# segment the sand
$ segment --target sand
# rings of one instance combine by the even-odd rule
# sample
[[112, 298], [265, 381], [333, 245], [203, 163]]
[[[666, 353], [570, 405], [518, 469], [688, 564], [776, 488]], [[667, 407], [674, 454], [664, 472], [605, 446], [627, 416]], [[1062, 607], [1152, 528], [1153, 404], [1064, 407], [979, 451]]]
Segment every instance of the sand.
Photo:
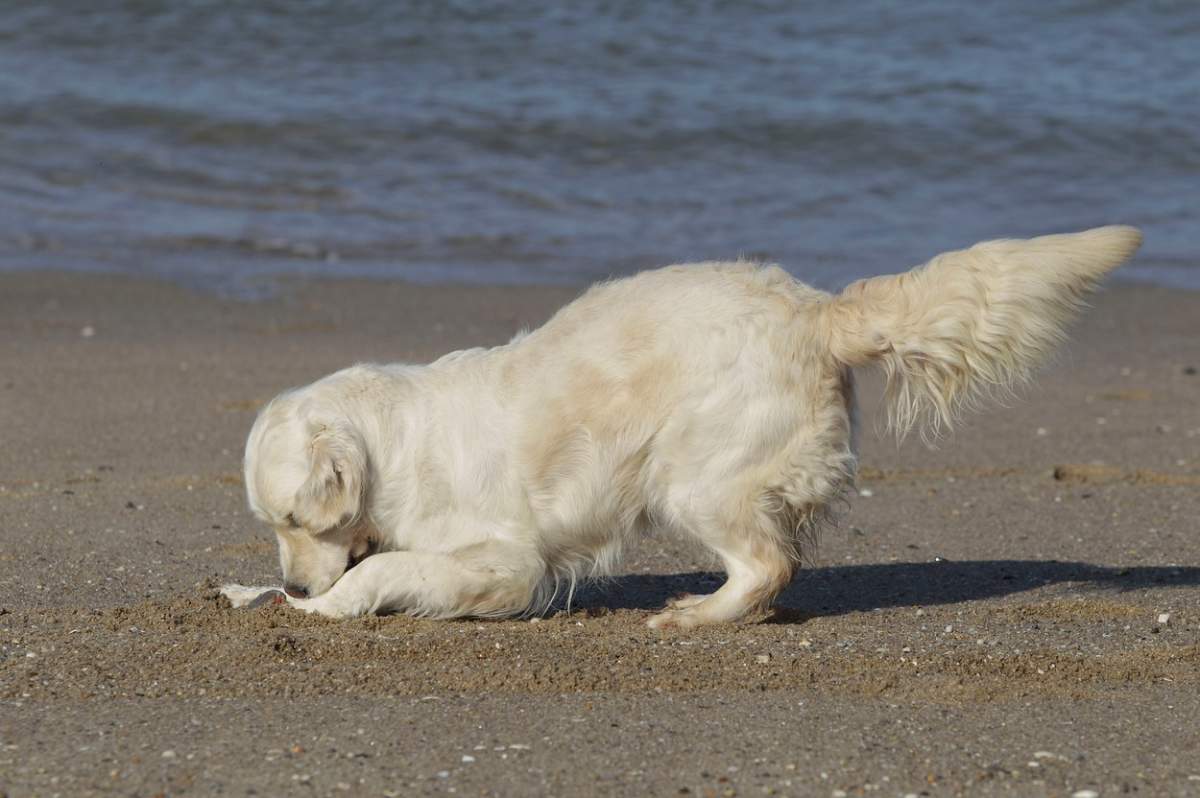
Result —
[[225, 300], [160, 283], [108, 276], [0, 274], [0, 789], [10, 795], [340, 795], [945, 795], [1200, 794], [1200, 407], [1200, 294], [1121, 285], [1100, 296], [1059, 360], [1015, 405], [976, 416], [933, 451], [914, 439], [899, 446], [873, 433], [878, 382], [866, 377], [861, 492], [770, 616], [750, 625], [655, 634], [643, 622], [668, 596], [715, 583], [714, 563], [681, 540], [653, 536], [632, 553], [621, 576], [583, 592], [573, 607], [537, 621], [434, 622], [395, 617], [336, 622], [273, 607], [233, 611], [215, 592], [220, 582], [276, 583], [275, 543], [244, 509], [240, 449], [256, 408], [276, 392], [359, 360], [426, 360], [457, 347], [496, 343], [545, 318], [576, 291], [556, 288], [423, 287], [371, 282], [285, 282], [276, 298], [259, 304]]

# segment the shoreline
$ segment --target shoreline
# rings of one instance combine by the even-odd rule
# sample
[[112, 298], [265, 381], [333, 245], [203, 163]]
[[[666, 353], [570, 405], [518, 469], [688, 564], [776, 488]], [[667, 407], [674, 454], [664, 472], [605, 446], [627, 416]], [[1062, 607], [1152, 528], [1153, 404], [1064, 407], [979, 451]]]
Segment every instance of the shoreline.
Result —
[[0, 734], [0, 789], [16, 794], [290, 792], [303, 774], [318, 795], [339, 790], [516, 794], [584, 792], [602, 783], [613, 794], [829, 793], [863, 788], [967, 793], [984, 782], [993, 794], [1068, 794], [1081, 788], [1176, 794], [1194, 788], [1185, 764], [1200, 742], [1194, 717], [1200, 673], [1200, 356], [1196, 335], [1200, 293], [1149, 286], [1109, 285], [1070, 333], [1070, 342], [1018, 402], [971, 416], [933, 451], [913, 437], [900, 445], [877, 434], [878, 377], [861, 374], [862, 430], [859, 491], [768, 622], [664, 636], [645, 629], [645, 618], [672, 593], [710, 586], [713, 563], [687, 542], [664, 533], [639, 542], [609, 585], [586, 589], [573, 609], [540, 621], [436, 622], [397, 617], [334, 622], [279, 610], [234, 611], [215, 599], [216, 584], [269, 584], [278, 579], [274, 538], [249, 515], [241, 484], [241, 448], [257, 408], [274, 394], [360, 360], [426, 362], [453, 349], [502, 343], [523, 327], [538, 325], [583, 287], [439, 286], [365, 280], [303, 281], [269, 299], [249, 303], [131, 276], [0, 272], [0, 512], [0, 704], [12, 721]]
[[[268, 302], [288, 292], [310, 284], [365, 284], [406, 285], [419, 288], [458, 289], [583, 290], [595, 283], [630, 276], [638, 271], [622, 272], [588, 281], [571, 280], [539, 281], [535, 279], [487, 280], [428, 280], [401, 276], [364, 273], [340, 275], [287, 270], [263, 272], [243, 278], [251, 288], [243, 292], [228, 289], [240, 281], [235, 275], [217, 278], [144, 274], [118, 269], [7, 266], [0, 265], [0, 282], [9, 279], [36, 279], [40, 275], [61, 279], [75, 278], [104, 280], [111, 279], [162, 284], [216, 299], [246, 302]], [[1192, 286], [1185, 278], [1175, 280], [1142, 273], [1141, 269], [1159, 270], [1161, 266], [1144, 266], [1136, 261], [1111, 275], [1101, 290], [1132, 288], [1158, 289], [1200, 294], [1200, 276]], [[830, 288], [815, 280], [807, 280], [798, 272], [789, 272], [796, 279], [835, 294], [843, 286], [857, 279], [878, 276], [873, 273], [849, 276], [836, 287]], [[646, 270], [698, 261], [690, 260], [646, 266]], [[893, 273], [898, 273], [921, 264], [898, 265]], [[768, 258], [763, 264], [776, 264]]]

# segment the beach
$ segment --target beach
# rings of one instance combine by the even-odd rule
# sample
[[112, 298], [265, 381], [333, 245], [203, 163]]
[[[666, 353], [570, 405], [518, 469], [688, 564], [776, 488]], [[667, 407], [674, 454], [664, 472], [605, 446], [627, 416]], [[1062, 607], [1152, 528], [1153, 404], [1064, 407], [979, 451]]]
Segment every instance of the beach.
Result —
[[446, 622], [394, 617], [333, 621], [279, 608], [234, 611], [216, 592], [221, 583], [272, 584], [279, 580], [274, 536], [247, 511], [241, 475], [242, 445], [258, 408], [278, 392], [359, 361], [427, 361], [456, 348], [500, 344], [579, 294], [575, 286], [420, 285], [373, 280], [283, 279], [272, 297], [251, 302], [127, 276], [14, 271], [0, 274], [0, 789], [6, 795], [420, 795], [945, 795], [1200, 794], [1200, 313], [1200, 293], [1120, 283], [1099, 294], [1055, 362], [1008, 407], [988, 407], [931, 449], [914, 435], [900, 445], [881, 432], [879, 377], [861, 374], [862, 436], [858, 491], [769, 617], [751, 624], [658, 634], [643, 624], [667, 597], [718, 581], [713, 561], [684, 540], [656, 535], [639, 544], [614, 580], [583, 590], [572, 605], [542, 619]]

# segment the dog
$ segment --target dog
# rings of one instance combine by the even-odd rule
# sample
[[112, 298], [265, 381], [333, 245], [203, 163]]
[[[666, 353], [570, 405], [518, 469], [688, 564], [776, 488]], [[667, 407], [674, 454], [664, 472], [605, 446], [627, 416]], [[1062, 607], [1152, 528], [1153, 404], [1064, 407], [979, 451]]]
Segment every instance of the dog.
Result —
[[[835, 296], [812, 288], [777, 267], [726, 261], [673, 266], [596, 285], [540, 327], [496, 348], [456, 351], [428, 365], [357, 365], [280, 395], [262, 409], [249, 435], [243, 465], [250, 509], [278, 538], [287, 604], [305, 611], [340, 618], [393, 611], [431, 618], [511, 616], [541, 612], [580, 579], [612, 573], [628, 543], [650, 527], [665, 527], [695, 538], [720, 559], [728, 578], [713, 594], [680, 596], [647, 620], [652, 629], [744, 621], [765, 610], [790, 581], [805, 551], [853, 480], [856, 472], [854, 367], [878, 363], [885, 373], [887, 426], [901, 437], [915, 426], [931, 437], [950, 427], [961, 411], [1025, 382], [1058, 342], [1089, 291], [1140, 247], [1141, 235], [1134, 227], [1110, 226], [1073, 234], [991, 241], [944, 254], [907, 273], [859, 280]], [[236, 606], [263, 600], [263, 589], [228, 585], [223, 592]]]

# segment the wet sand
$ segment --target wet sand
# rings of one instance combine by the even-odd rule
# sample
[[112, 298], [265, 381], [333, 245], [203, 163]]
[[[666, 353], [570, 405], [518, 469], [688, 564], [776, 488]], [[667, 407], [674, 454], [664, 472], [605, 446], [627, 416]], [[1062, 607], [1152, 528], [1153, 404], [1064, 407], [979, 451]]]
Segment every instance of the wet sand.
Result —
[[678, 633], [650, 633], [643, 620], [670, 595], [716, 583], [713, 562], [682, 540], [653, 536], [632, 553], [621, 576], [584, 590], [572, 608], [538, 621], [434, 622], [395, 617], [335, 622], [274, 608], [232, 611], [215, 592], [223, 581], [277, 582], [274, 542], [244, 509], [240, 449], [257, 406], [280, 390], [360, 360], [427, 360], [454, 348], [503, 342], [521, 327], [538, 324], [576, 292], [557, 288], [424, 287], [370, 282], [287, 282], [278, 298], [257, 304], [223, 300], [158, 283], [112, 276], [0, 274], [0, 789], [9, 795], [412, 794], [529, 795], [1069, 795], [1079, 792], [1188, 795], [1200, 791], [1200, 347], [1200, 294], [1121, 285], [1100, 296], [1058, 361], [1018, 403], [974, 417], [934, 452], [914, 438], [900, 446], [873, 433], [878, 381], [864, 374], [861, 492], [771, 614], [755, 624]]

